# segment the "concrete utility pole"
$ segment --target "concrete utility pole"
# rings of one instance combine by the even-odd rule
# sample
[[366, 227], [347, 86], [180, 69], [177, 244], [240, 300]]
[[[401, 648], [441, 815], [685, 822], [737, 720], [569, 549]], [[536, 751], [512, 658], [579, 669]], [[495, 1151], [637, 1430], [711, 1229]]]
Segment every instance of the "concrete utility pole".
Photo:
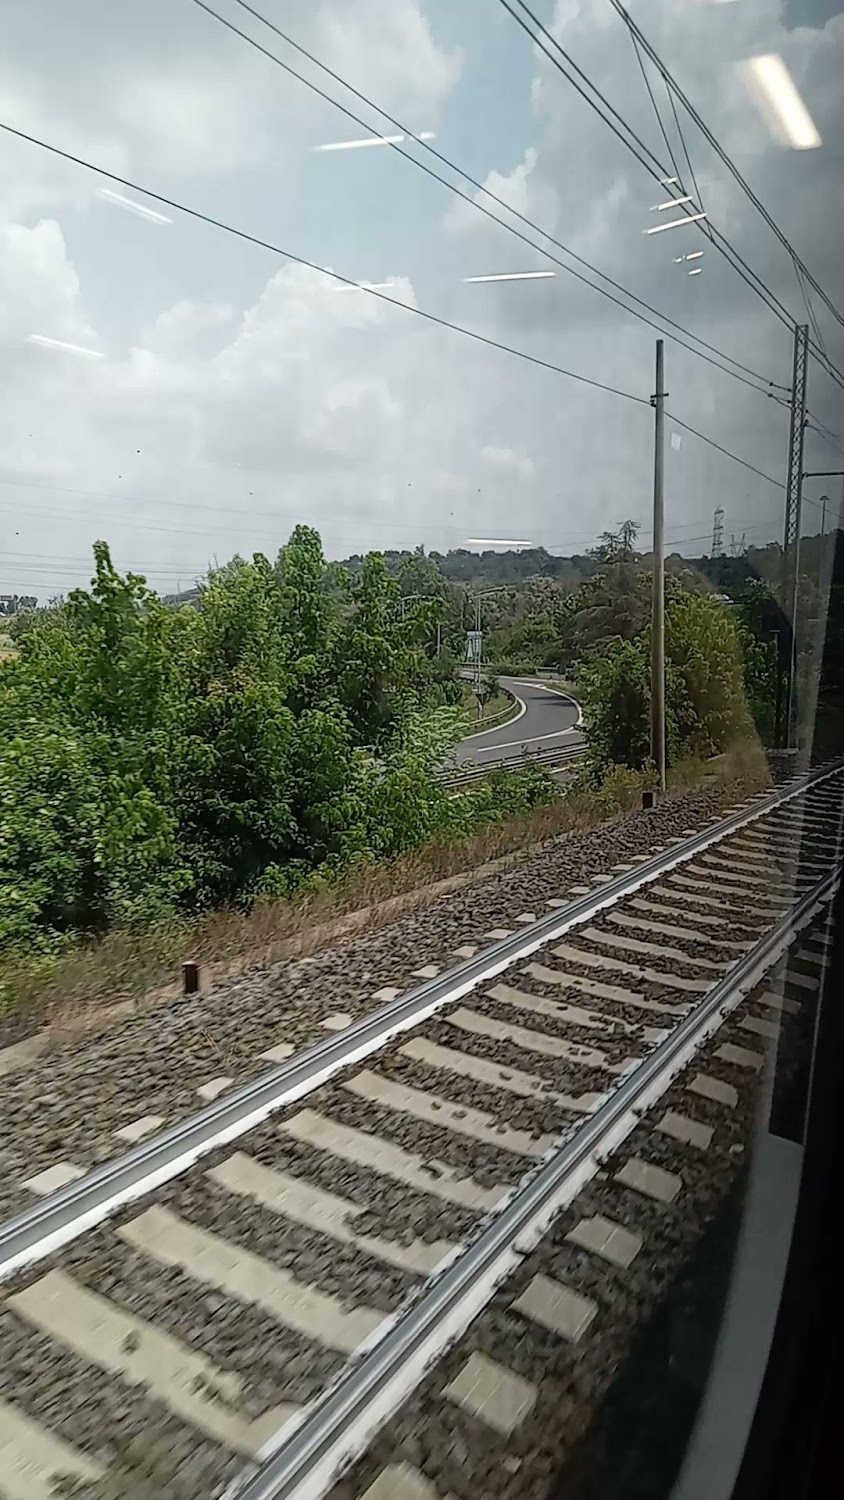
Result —
[[796, 694], [797, 682], [797, 611], [799, 568], [799, 549], [801, 525], [804, 439], [805, 435], [808, 325], [796, 325], [794, 333], [793, 371], [782, 567], [782, 607], [787, 623], [785, 635], [786, 658], [780, 665], [779, 677], [784, 678], [784, 691], [778, 698], [777, 744], [787, 749], [795, 748], [797, 710]]
[[664, 554], [664, 397], [664, 342], [659, 338], [656, 342], [656, 390], [650, 401], [655, 411], [653, 545], [651, 643], [651, 757], [657, 769], [660, 792], [666, 790], [665, 695]]

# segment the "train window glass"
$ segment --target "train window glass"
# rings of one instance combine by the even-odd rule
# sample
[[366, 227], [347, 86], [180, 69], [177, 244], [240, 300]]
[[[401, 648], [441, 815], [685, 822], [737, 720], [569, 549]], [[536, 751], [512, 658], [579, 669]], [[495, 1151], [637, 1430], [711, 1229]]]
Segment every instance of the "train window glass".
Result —
[[683, 7], [616, 0], [122, 0], [4, 0], [0, 92], [0, 517], [0, 1365], [0, 1495], [331, 1500], [719, 1500], [739, 1477], [789, 1266], [824, 1034], [842, 817], [844, 366], [840, 137], [844, 21], [838, 0], [701, 0]]

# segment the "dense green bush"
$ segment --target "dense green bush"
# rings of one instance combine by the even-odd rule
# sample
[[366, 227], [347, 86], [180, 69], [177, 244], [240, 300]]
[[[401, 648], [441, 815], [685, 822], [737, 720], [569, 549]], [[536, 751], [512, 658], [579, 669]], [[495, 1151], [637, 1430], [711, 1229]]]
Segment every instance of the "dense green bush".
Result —
[[[752, 731], [751, 698], [746, 686], [747, 669], [743, 648], [750, 646], [732, 612], [709, 595], [689, 594], [668, 602], [665, 627], [667, 760], [670, 765], [680, 756], [712, 756]], [[640, 769], [648, 762], [650, 733], [650, 633], [648, 629], [630, 640], [617, 640], [582, 665], [578, 677], [578, 688], [589, 738], [588, 751], [590, 766], [599, 773], [614, 765]]]
[[398, 584], [377, 554], [365, 557], [354, 573], [326, 563], [317, 533], [299, 526], [274, 564], [260, 554], [212, 572], [195, 607], [170, 610], [137, 576], [117, 574], [104, 543], [95, 546], [95, 574], [90, 589], [74, 591], [65, 605], [30, 615], [17, 638], [18, 656], [0, 663], [0, 694], [5, 737], [0, 745], [0, 949], [48, 949], [65, 935], [289, 892], [354, 865], [397, 854], [439, 836], [458, 836], [557, 795], [554, 785], [529, 777], [479, 789], [466, 798], [448, 798], [436, 772], [467, 727], [450, 663], [429, 651], [442, 601], [422, 599], [402, 615]]

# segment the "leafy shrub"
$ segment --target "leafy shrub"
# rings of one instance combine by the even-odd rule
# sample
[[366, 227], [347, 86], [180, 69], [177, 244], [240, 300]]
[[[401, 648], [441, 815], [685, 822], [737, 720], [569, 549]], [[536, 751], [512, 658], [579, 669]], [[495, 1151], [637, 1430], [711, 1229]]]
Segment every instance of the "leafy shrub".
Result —
[[92, 587], [72, 592], [66, 604], [28, 616], [16, 659], [4, 661], [0, 684], [5, 735], [0, 760], [0, 949], [46, 950], [74, 932], [100, 932], [112, 922], [137, 922], [316, 887], [346, 868], [391, 856], [503, 815], [505, 791], [458, 810], [443, 788], [437, 772], [466, 727], [449, 660], [427, 655], [438, 602], [423, 600], [402, 616], [397, 584], [378, 555], [368, 555], [354, 573], [326, 563], [316, 531], [298, 526], [274, 564], [260, 554], [214, 571], [200, 590], [199, 608], [167, 609], [139, 576], [118, 574], [103, 543], [96, 543]]
[[[672, 764], [680, 755], [713, 755], [752, 730], [740, 629], [729, 610], [710, 596], [689, 594], [671, 601], [666, 610], [665, 653], [666, 744], [668, 764]], [[599, 774], [614, 765], [642, 769], [650, 755], [650, 634], [648, 630], [629, 640], [617, 640], [579, 667], [578, 688], [588, 735], [588, 757], [591, 768]]]

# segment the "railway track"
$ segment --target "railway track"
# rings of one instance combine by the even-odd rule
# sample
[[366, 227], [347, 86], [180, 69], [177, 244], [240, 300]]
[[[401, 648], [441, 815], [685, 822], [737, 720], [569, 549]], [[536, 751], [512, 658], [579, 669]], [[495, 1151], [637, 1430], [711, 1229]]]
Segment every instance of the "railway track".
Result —
[[[735, 809], [724, 818], [535, 912], [521, 912], [447, 972], [418, 975], [425, 982], [120, 1157], [74, 1179], [60, 1159], [32, 1191], [43, 1196], [0, 1226], [0, 1494], [21, 1500], [78, 1494], [97, 1500], [189, 1500], [225, 1494], [250, 1499], [322, 1496], [490, 1302], [553, 1223], [720, 1028], [730, 1028], [714, 1075], [699, 1072], [655, 1139], [698, 1149], [773, 1038], [785, 1004], [764, 978], [800, 930], [825, 910], [838, 881], [844, 770], [830, 766]], [[585, 1298], [539, 1281], [525, 1303], [527, 1323], [591, 1319]], [[440, 1491], [401, 1461], [386, 1479], [365, 1473], [351, 1495], [438, 1498]], [[624, 1163], [626, 1191], [657, 1200], [670, 1175], [643, 1152]], [[582, 1245], [598, 1256], [615, 1244], [617, 1268], [632, 1244], [609, 1213], [582, 1229]], [[485, 1368], [476, 1363], [448, 1398], [483, 1424]], [[493, 1441], [495, 1403], [521, 1400], [500, 1378], [485, 1403]]]

